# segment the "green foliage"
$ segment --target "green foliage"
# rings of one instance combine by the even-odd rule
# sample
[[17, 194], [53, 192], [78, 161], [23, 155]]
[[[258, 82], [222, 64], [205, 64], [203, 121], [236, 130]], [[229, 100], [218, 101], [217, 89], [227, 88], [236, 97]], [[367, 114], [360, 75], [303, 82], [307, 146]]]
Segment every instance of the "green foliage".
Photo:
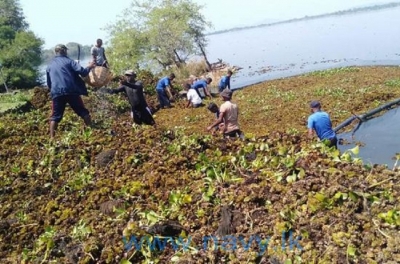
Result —
[[129, 68], [150, 68], [154, 69], [158, 65], [158, 71], [174, 65], [179, 67], [185, 63], [191, 55], [198, 54], [202, 54], [207, 44], [204, 36], [204, 32], [211, 24], [207, 22], [200, 12], [202, 6], [200, 6], [190, 0], [159, 0], [155, 1], [144, 0], [140, 1], [133, 1], [130, 7], [123, 14], [123, 18], [107, 28], [111, 37], [109, 52], [109, 59], [114, 71], [120, 73]]
[[2, 68], [2, 76], [9, 87], [28, 88], [38, 84], [38, 76], [39, 78], [38, 68], [41, 63], [41, 47], [43, 44], [43, 40], [35, 36], [33, 32], [28, 30], [28, 26], [24, 19], [21, 9], [17, 0], [6, 0], [0, 2], [0, 10], [3, 10], [0, 14], [0, 61]]
[[391, 87], [400, 87], [400, 79], [391, 79], [393, 80], [389, 80], [385, 82], [385, 85]]
[[356, 67], [339, 67], [341, 68], [336, 68], [325, 70], [319, 71], [315, 71], [305, 75], [306, 76], [311, 76], [328, 77], [333, 76], [333, 75], [341, 73], [353, 72], [357, 72], [362, 70], [361, 69]]

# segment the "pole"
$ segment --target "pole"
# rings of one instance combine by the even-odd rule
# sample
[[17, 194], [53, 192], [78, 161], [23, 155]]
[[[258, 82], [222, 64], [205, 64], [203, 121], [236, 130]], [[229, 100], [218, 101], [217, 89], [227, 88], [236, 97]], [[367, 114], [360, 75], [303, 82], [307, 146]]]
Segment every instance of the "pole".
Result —
[[78, 65], [80, 62], [80, 55], [81, 51], [80, 46], [78, 43]]

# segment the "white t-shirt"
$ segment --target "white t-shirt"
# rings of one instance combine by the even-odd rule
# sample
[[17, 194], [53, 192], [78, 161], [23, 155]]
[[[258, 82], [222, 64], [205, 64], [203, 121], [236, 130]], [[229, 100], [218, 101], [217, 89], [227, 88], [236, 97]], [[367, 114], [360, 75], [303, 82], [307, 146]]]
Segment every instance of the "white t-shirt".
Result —
[[202, 100], [198, 94], [195, 89], [189, 89], [187, 93], [187, 99], [194, 105], [203, 103], [202, 102]]

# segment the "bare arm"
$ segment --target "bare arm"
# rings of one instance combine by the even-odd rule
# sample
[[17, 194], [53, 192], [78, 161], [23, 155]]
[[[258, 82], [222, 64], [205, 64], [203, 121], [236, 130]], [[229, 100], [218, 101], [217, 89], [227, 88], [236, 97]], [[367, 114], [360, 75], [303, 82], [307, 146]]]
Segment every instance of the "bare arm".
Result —
[[310, 128], [308, 130], [308, 136], [309, 138], [313, 138], [314, 135], [313, 130], [314, 129]]
[[226, 112], [221, 112], [217, 120], [216, 121], [215, 120], [213, 124], [207, 127], [208, 132], [209, 131], [214, 127], [218, 125], [223, 122], [224, 117], [225, 113]]
[[170, 99], [173, 98], [171, 91], [171, 88], [169, 87], [173, 87], [171, 85], [169, 86], [167, 86], [166, 89], [168, 96]]

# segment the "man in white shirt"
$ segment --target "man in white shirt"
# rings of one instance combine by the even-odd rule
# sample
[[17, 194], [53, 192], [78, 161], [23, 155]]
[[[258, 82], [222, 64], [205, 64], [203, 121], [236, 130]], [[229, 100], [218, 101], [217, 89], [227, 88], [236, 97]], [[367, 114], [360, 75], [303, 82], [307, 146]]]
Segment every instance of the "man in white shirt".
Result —
[[190, 107], [197, 108], [202, 106], [202, 100], [201, 98], [195, 89], [189, 89], [191, 88], [190, 84], [185, 84], [185, 89], [187, 92], [187, 96], [188, 102], [186, 107], [188, 108]]

